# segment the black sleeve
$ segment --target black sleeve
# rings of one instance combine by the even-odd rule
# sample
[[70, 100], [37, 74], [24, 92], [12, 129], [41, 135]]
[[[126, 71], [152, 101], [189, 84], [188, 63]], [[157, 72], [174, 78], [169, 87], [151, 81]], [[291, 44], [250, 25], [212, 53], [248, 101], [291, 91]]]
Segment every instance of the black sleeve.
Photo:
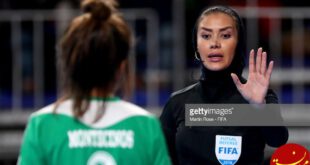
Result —
[[176, 119], [175, 115], [176, 107], [175, 108], [172, 104], [171, 97], [170, 99], [167, 104], [166, 104], [160, 117], [160, 120], [162, 127], [166, 140], [168, 148], [169, 154], [173, 163], [174, 164], [178, 164], [176, 152], [175, 142], [176, 136]]
[[288, 131], [286, 127], [282, 126], [279, 126], [275, 127], [262, 127], [262, 132], [266, 142], [269, 146], [274, 147], [278, 147], [286, 143], [288, 139]]
[[[278, 147], [286, 143], [288, 139], [289, 133], [288, 135], [288, 130], [286, 127], [282, 126], [271, 126], [269, 127], [262, 127], [261, 130], [267, 144], [272, 147]], [[268, 90], [268, 91], [265, 98], [266, 102], [266, 104], [278, 104], [278, 99], [276, 95], [272, 90]], [[278, 115], [281, 116], [281, 114]], [[280, 109], [279, 112], [280, 114]]]

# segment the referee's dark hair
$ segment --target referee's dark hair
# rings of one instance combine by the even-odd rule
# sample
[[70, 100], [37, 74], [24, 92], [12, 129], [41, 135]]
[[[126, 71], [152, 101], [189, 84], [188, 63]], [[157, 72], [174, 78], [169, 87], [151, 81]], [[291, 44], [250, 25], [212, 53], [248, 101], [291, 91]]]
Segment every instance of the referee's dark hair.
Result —
[[99, 89], [100, 93], [100, 96], [107, 97], [117, 89], [120, 85], [125, 93], [130, 90], [130, 81], [123, 82], [122, 85], [118, 83], [121, 78], [129, 78], [129, 67], [127, 62], [128, 56], [132, 41], [132, 34], [130, 28], [116, 8], [118, 4], [113, 0], [85, 0], [81, 2], [81, 8], [84, 13], [74, 19], [69, 26], [60, 42], [58, 62], [63, 75], [65, 95], [68, 98], [73, 99], [73, 112], [76, 117], [82, 116], [88, 108], [91, 92], [95, 89]]

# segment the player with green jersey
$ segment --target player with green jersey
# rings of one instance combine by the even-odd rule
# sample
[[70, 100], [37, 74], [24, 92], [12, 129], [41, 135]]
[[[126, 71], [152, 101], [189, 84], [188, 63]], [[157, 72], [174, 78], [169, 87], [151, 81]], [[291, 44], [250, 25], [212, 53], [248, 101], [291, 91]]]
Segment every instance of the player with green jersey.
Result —
[[128, 56], [132, 40], [132, 35], [129, 27], [116, 8], [117, 4], [112, 0], [83, 0], [81, 6], [84, 13], [73, 20], [62, 38], [59, 46], [60, 54], [57, 58], [64, 83], [63, 96], [54, 103], [32, 114], [29, 120], [25, 131], [18, 162], [19, 165], [125, 165], [171, 165], [167, 151], [166, 144], [158, 119], [140, 107], [116, 97], [116, 94], [126, 93], [131, 86]]

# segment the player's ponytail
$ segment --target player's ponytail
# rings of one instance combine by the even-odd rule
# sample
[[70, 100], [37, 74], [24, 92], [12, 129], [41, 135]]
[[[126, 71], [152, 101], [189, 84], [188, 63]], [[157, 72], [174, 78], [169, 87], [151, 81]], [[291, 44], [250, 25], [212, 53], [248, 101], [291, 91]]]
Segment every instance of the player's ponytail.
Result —
[[84, 13], [89, 13], [91, 14], [91, 18], [102, 21], [108, 20], [110, 17], [116, 10], [117, 3], [115, 1], [111, 0], [83, 0], [81, 4], [81, 8]]
[[[60, 45], [60, 54], [58, 60], [64, 83], [64, 95], [73, 99], [73, 113], [78, 117], [82, 116], [85, 112], [87, 110], [90, 97], [93, 90], [95, 89], [100, 93], [100, 97], [108, 97], [118, 86], [122, 86], [122, 92], [130, 91], [129, 86], [128, 74], [121, 74], [126, 78], [126, 83], [118, 84], [121, 64], [126, 62], [131, 45], [132, 39], [132, 34], [130, 28], [116, 8], [118, 4], [113, 0], [85, 0], [81, 2], [81, 9], [84, 13], [73, 20], [61, 40]], [[124, 73], [130, 73], [126, 69]]]

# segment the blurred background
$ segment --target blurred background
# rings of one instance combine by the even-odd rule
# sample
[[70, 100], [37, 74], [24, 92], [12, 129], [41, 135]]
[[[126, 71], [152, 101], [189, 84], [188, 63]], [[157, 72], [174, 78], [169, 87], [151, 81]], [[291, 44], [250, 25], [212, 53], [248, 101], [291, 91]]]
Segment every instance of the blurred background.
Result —
[[[310, 1], [272, 0], [241, 0], [237, 1], [209, 0], [119, 0], [121, 10], [125, 18], [131, 26], [136, 38], [135, 48], [131, 52], [131, 57], [134, 73], [134, 90], [129, 100], [158, 115], [172, 92], [180, 89], [198, 80], [200, 75], [199, 62], [195, 60], [191, 42], [191, 35], [194, 24], [202, 9], [211, 5], [228, 5], [236, 9], [243, 19], [246, 27], [247, 41], [247, 53], [253, 48], [257, 50], [260, 46], [267, 51], [269, 58], [276, 62], [271, 81], [271, 88], [275, 90], [282, 104], [310, 104]], [[42, 107], [55, 101], [61, 92], [59, 77], [59, 72], [56, 67], [57, 43], [64, 30], [72, 18], [80, 13], [79, 8], [80, 0], [30, 0], [26, 1], [14, 0], [0, 0], [0, 164], [7, 165], [16, 164], [19, 149], [24, 128], [30, 113]], [[290, 135], [289, 142], [301, 144], [310, 150], [310, 127], [289, 127]], [[286, 112], [284, 118], [298, 122], [299, 117], [305, 117], [310, 120], [309, 109], [302, 111]], [[273, 152], [274, 148], [266, 148], [266, 163]], [[244, 76], [248, 75], [246, 68]]]

